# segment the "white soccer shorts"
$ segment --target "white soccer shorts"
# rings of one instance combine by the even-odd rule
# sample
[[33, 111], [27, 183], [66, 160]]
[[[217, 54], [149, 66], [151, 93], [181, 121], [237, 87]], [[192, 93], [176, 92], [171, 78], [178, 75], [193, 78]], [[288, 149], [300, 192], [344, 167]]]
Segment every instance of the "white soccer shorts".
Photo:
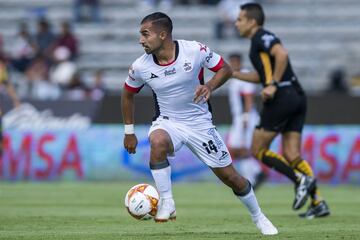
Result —
[[172, 121], [168, 119], [164, 119], [160, 117], [155, 121], [153, 122], [148, 134], [150, 136], [151, 133], [156, 130], [159, 129], [165, 130], [169, 135], [172, 141], [175, 153], [184, 145], [185, 145], [203, 162], [207, 165], [212, 168], [218, 168], [225, 167], [231, 164], [232, 162], [229, 152], [223, 140], [216, 129], [216, 128], [205, 129], [201, 130], [192, 128], [181, 123]]

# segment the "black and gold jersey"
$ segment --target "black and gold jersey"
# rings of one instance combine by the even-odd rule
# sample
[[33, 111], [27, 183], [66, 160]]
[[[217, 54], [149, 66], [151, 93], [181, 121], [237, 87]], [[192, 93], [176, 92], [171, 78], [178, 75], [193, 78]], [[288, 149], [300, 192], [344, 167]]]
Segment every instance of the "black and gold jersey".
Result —
[[[260, 28], [251, 39], [251, 44], [249, 56], [252, 63], [254, 67], [259, 74], [261, 83], [265, 86], [271, 83], [273, 79], [273, 73], [275, 65], [275, 59], [270, 53], [272, 47], [276, 44], [281, 44], [280, 39], [270, 32], [261, 28]], [[292, 69], [291, 63], [289, 59], [288, 64], [284, 73], [280, 82], [291, 81], [296, 81], [297, 78]]]

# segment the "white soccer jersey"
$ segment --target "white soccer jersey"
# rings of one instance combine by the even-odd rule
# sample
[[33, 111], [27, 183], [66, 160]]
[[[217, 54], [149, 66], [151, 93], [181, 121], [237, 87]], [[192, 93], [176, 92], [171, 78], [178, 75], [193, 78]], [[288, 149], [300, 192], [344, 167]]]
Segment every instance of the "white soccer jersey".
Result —
[[[253, 131], [258, 121], [258, 115], [254, 107], [251, 111], [248, 120], [248, 127], [244, 129], [243, 109], [243, 104], [241, 96], [249, 94], [254, 94], [256, 89], [255, 84], [243, 81], [236, 79], [231, 79], [228, 87], [230, 107], [232, 115], [232, 124], [229, 133], [228, 145], [233, 148], [242, 148], [240, 147], [250, 148], [251, 144]], [[243, 70], [241, 72], [247, 72], [249, 71]]]
[[216, 72], [223, 66], [223, 60], [221, 56], [210, 50], [207, 46], [195, 41], [176, 40], [176, 56], [174, 61], [165, 65], [160, 65], [152, 54], [144, 54], [133, 63], [129, 71], [129, 75], [125, 83], [125, 87], [130, 91], [138, 93], [145, 83], [153, 90], [156, 104], [156, 117], [160, 115], [165, 116], [174, 121], [178, 121], [195, 128], [207, 129], [213, 127], [212, 120], [212, 116], [210, 112], [208, 103], [194, 103], [194, 94], [196, 89], [199, 84], [204, 84], [204, 67]]
[[[235, 79], [231, 79], [229, 80], [228, 93], [229, 99], [232, 117], [234, 118], [240, 116], [243, 112], [243, 105], [241, 96], [251, 94], [255, 94], [256, 87], [255, 84]], [[247, 72], [246, 70], [242, 70], [242, 72]]]

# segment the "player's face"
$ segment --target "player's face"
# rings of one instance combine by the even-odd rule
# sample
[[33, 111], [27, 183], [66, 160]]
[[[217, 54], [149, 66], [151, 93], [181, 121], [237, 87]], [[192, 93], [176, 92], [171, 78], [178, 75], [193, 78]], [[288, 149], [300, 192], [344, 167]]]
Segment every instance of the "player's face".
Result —
[[242, 10], [241, 10], [237, 19], [236, 24], [235, 22], [236, 27], [238, 30], [241, 36], [248, 37], [250, 36], [251, 30], [253, 25], [251, 20], [246, 16], [246, 11]]
[[151, 54], [158, 50], [161, 46], [162, 45], [162, 41], [159, 35], [158, 31], [155, 31], [154, 27], [151, 22], [145, 22], [145, 23], [141, 25], [140, 32], [140, 36], [139, 43], [143, 46], [144, 50], [147, 54]]

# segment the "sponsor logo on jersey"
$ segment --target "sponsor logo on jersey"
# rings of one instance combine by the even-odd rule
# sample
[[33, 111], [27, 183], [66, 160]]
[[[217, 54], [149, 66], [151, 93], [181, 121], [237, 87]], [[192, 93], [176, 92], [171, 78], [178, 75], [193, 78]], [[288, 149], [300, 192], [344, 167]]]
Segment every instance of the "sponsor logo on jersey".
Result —
[[206, 62], [209, 63], [209, 62], [213, 56], [213, 53], [212, 50], [206, 58]]
[[265, 47], [268, 48], [270, 47], [270, 43], [276, 38], [272, 35], [268, 34], [264, 34], [261, 38], [264, 42]]
[[191, 63], [186, 60], [185, 61], [185, 62], [183, 66], [184, 71], [187, 72], [191, 71], [192, 69]]
[[132, 66], [129, 68], [129, 75], [134, 75], [134, 70]]
[[170, 70], [165, 70], [164, 74], [166, 75], [164, 76], [168, 76], [171, 75], [176, 74], [176, 70], [174, 66], [174, 68]]
[[129, 79], [133, 81], [135, 81], [135, 77], [134, 79], [131, 75], [128, 75]]
[[151, 72], [151, 76], [150, 79], [157, 78], [158, 78], [158, 76], [152, 73]]

